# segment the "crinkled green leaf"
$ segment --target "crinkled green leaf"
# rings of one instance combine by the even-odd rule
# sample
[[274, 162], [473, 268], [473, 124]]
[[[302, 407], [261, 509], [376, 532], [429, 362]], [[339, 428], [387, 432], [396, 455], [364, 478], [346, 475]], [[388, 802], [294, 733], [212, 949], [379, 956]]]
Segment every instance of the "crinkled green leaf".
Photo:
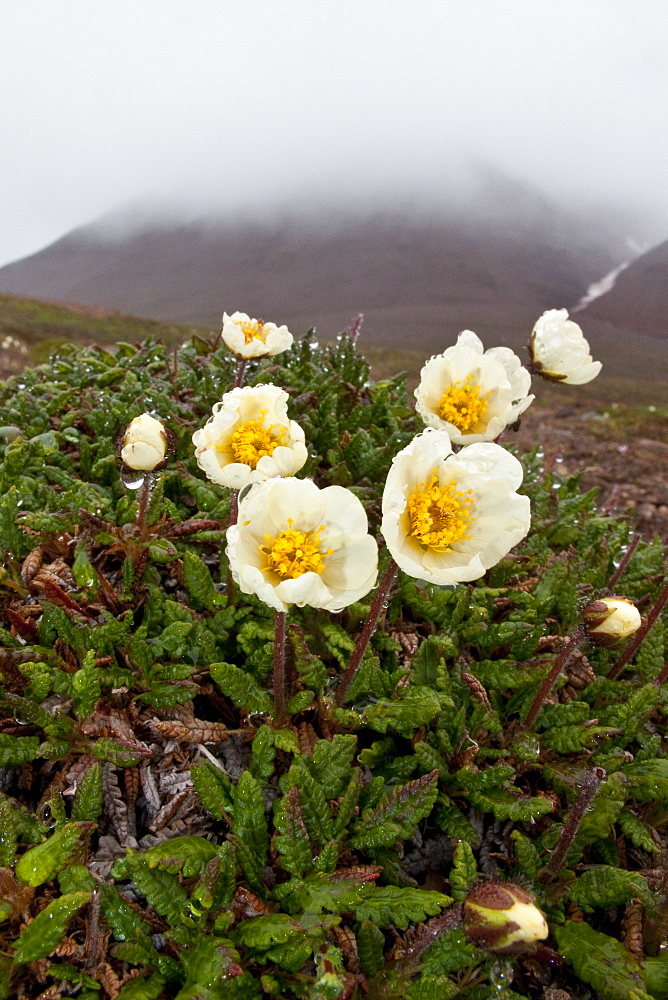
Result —
[[91, 892], [76, 892], [59, 897], [47, 905], [21, 933], [15, 945], [15, 960], [20, 963], [27, 963], [48, 956], [58, 945], [72, 916], [91, 899]]
[[643, 979], [640, 965], [619, 941], [593, 929], [585, 922], [578, 923], [569, 921], [562, 926], [555, 928], [554, 933], [560, 953], [574, 968], [578, 976], [608, 1000], [627, 1000], [632, 990], [643, 989]]
[[234, 665], [229, 663], [220, 662], [211, 664], [210, 669], [211, 676], [223, 693], [230, 698], [237, 707], [244, 707], [248, 712], [263, 713], [273, 713], [273, 703], [267, 692], [257, 682], [252, 676]]

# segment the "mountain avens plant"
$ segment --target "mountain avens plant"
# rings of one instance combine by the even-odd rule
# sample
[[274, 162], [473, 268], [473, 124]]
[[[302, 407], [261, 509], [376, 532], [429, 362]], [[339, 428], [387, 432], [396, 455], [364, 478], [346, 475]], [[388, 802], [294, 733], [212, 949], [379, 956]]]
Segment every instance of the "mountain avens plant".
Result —
[[[309, 335], [273, 355], [271, 326], [234, 314], [240, 344], [195, 338], [172, 354], [157, 342], [121, 343], [113, 350], [63, 348], [46, 364], [0, 386], [0, 467], [0, 889], [0, 998], [104, 1000], [359, 1000], [667, 998], [668, 784], [664, 553], [660, 540], [639, 540], [625, 521], [604, 514], [573, 477], [556, 478], [539, 451], [517, 458], [509, 430], [497, 441], [452, 444], [446, 429], [427, 430], [408, 404], [403, 377], [374, 383], [352, 336], [323, 348]], [[271, 475], [234, 493], [199, 468], [193, 440], [234, 386], [274, 386], [305, 438], [306, 463], [284, 476], [279, 460], [290, 426], [268, 413], [245, 417], [243, 444], [255, 447]], [[643, 624], [614, 648], [589, 640], [592, 610], [617, 593], [638, 611]], [[493, 386], [475, 384], [455, 366], [438, 390], [451, 407], [475, 395], [481, 408]], [[119, 449], [135, 443], [155, 449], [155, 461], [122, 465]], [[508, 393], [501, 426], [528, 400], [526, 380]], [[129, 441], [127, 427], [148, 426], [149, 440]]]

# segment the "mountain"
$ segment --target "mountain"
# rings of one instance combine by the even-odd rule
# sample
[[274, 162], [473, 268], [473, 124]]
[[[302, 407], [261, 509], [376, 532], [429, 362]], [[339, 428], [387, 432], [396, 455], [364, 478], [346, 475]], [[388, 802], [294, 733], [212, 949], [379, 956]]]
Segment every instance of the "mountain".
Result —
[[[205, 324], [216, 330], [223, 311], [243, 310], [254, 316], [285, 323], [297, 334], [316, 324], [319, 334], [329, 337], [348, 325], [357, 312], [365, 313], [364, 340], [393, 348], [410, 347], [427, 354], [444, 349], [464, 327], [476, 330], [487, 344], [507, 344], [518, 349], [526, 344], [534, 320], [547, 308], [570, 307], [581, 299], [590, 284], [628, 259], [628, 219], [621, 214], [568, 210], [522, 184], [490, 172], [480, 178], [475, 189], [438, 208], [417, 204], [377, 205], [364, 211], [341, 205], [307, 212], [288, 209], [250, 217], [212, 215], [186, 221], [137, 217], [129, 221], [118, 214], [73, 231], [40, 252], [0, 269], [0, 291], [51, 300], [75, 302], [168, 321]], [[622, 369], [636, 357], [632, 350], [619, 361]]]
[[610, 325], [624, 331], [668, 341], [668, 241], [665, 241], [639, 257], [617, 275], [611, 289], [593, 300], [575, 318]]

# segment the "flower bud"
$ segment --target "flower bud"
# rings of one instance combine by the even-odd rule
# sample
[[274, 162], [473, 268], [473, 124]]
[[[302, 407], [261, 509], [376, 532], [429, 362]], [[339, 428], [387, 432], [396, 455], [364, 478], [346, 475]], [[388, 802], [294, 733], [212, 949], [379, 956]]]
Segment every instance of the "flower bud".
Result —
[[498, 953], [516, 953], [524, 950], [538, 940], [546, 938], [549, 932], [544, 914], [534, 905], [532, 897], [515, 884], [489, 882], [478, 884], [471, 889], [463, 904], [463, 924], [466, 935], [476, 946]]
[[124, 436], [121, 457], [126, 466], [136, 471], [151, 471], [164, 461], [167, 444], [167, 436], [162, 423], [146, 412], [131, 421], [127, 428]]
[[591, 641], [598, 645], [609, 647], [617, 646], [640, 628], [642, 621], [640, 614], [632, 601], [624, 597], [611, 596], [592, 602], [585, 607], [583, 617], [587, 634]]

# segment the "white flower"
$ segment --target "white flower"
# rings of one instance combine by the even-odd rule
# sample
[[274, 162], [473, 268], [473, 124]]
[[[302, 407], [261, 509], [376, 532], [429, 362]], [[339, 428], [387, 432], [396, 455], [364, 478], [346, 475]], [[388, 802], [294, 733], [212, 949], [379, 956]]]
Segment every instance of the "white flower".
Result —
[[161, 422], [146, 412], [131, 421], [127, 428], [124, 436], [121, 457], [126, 466], [136, 471], [151, 471], [164, 461], [167, 444], [167, 435]]
[[415, 392], [417, 409], [425, 423], [430, 426], [447, 430], [452, 441], [459, 444], [467, 444], [496, 438], [506, 427], [514, 423], [535, 398], [528, 394], [531, 384], [531, 376], [511, 349], [499, 346], [483, 352], [483, 344], [475, 333], [466, 329], [459, 335], [456, 345], [448, 348], [443, 354], [432, 357], [422, 369], [420, 383]]
[[239, 504], [238, 522], [227, 530], [227, 551], [233, 576], [243, 593], [252, 593], [278, 611], [287, 611], [290, 604], [339, 611], [367, 594], [376, 582], [378, 554], [376, 541], [368, 532], [367, 518], [361, 503], [351, 492], [340, 486], [331, 486], [321, 490], [311, 480], [269, 479], [253, 487]]
[[522, 483], [523, 471], [521, 463], [502, 447], [493, 443], [478, 443], [466, 446], [454, 455], [447, 431], [427, 429], [396, 456], [389, 471], [383, 497], [383, 517], [381, 530], [391, 554], [401, 569], [412, 576], [436, 584], [449, 585], [477, 579], [498, 562], [527, 534], [530, 524], [530, 501], [514, 492]]
[[547, 310], [539, 319], [535, 325], [532, 333], [529, 347], [533, 363], [539, 374], [550, 380], [564, 382], [568, 384], [584, 384], [594, 379], [600, 373], [602, 366], [600, 362], [592, 360], [589, 344], [583, 335], [580, 327], [568, 318], [568, 310]]
[[288, 393], [278, 387], [269, 384], [252, 387], [235, 388], [224, 395], [222, 401], [213, 406], [213, 415], [205, 426], [193, 434], [197, 463], [211, 481], [227, 487], [239, 490], [248, 484], [279, 476], [293, 476], [305, 463], [308, 457], [303, 429], [296, 422], [288, 418], [287, 409]]
[[222, 338], [228, 348], [241, 358], [252, 358], [278, 354], [292, 346], [293, 336], [285, 325], [279, 327], [273, 323], [265, 323], [261, 320], [251, 319], [246, 313], [236, 312], [229, 317], [225, 312], [223, 316]]

